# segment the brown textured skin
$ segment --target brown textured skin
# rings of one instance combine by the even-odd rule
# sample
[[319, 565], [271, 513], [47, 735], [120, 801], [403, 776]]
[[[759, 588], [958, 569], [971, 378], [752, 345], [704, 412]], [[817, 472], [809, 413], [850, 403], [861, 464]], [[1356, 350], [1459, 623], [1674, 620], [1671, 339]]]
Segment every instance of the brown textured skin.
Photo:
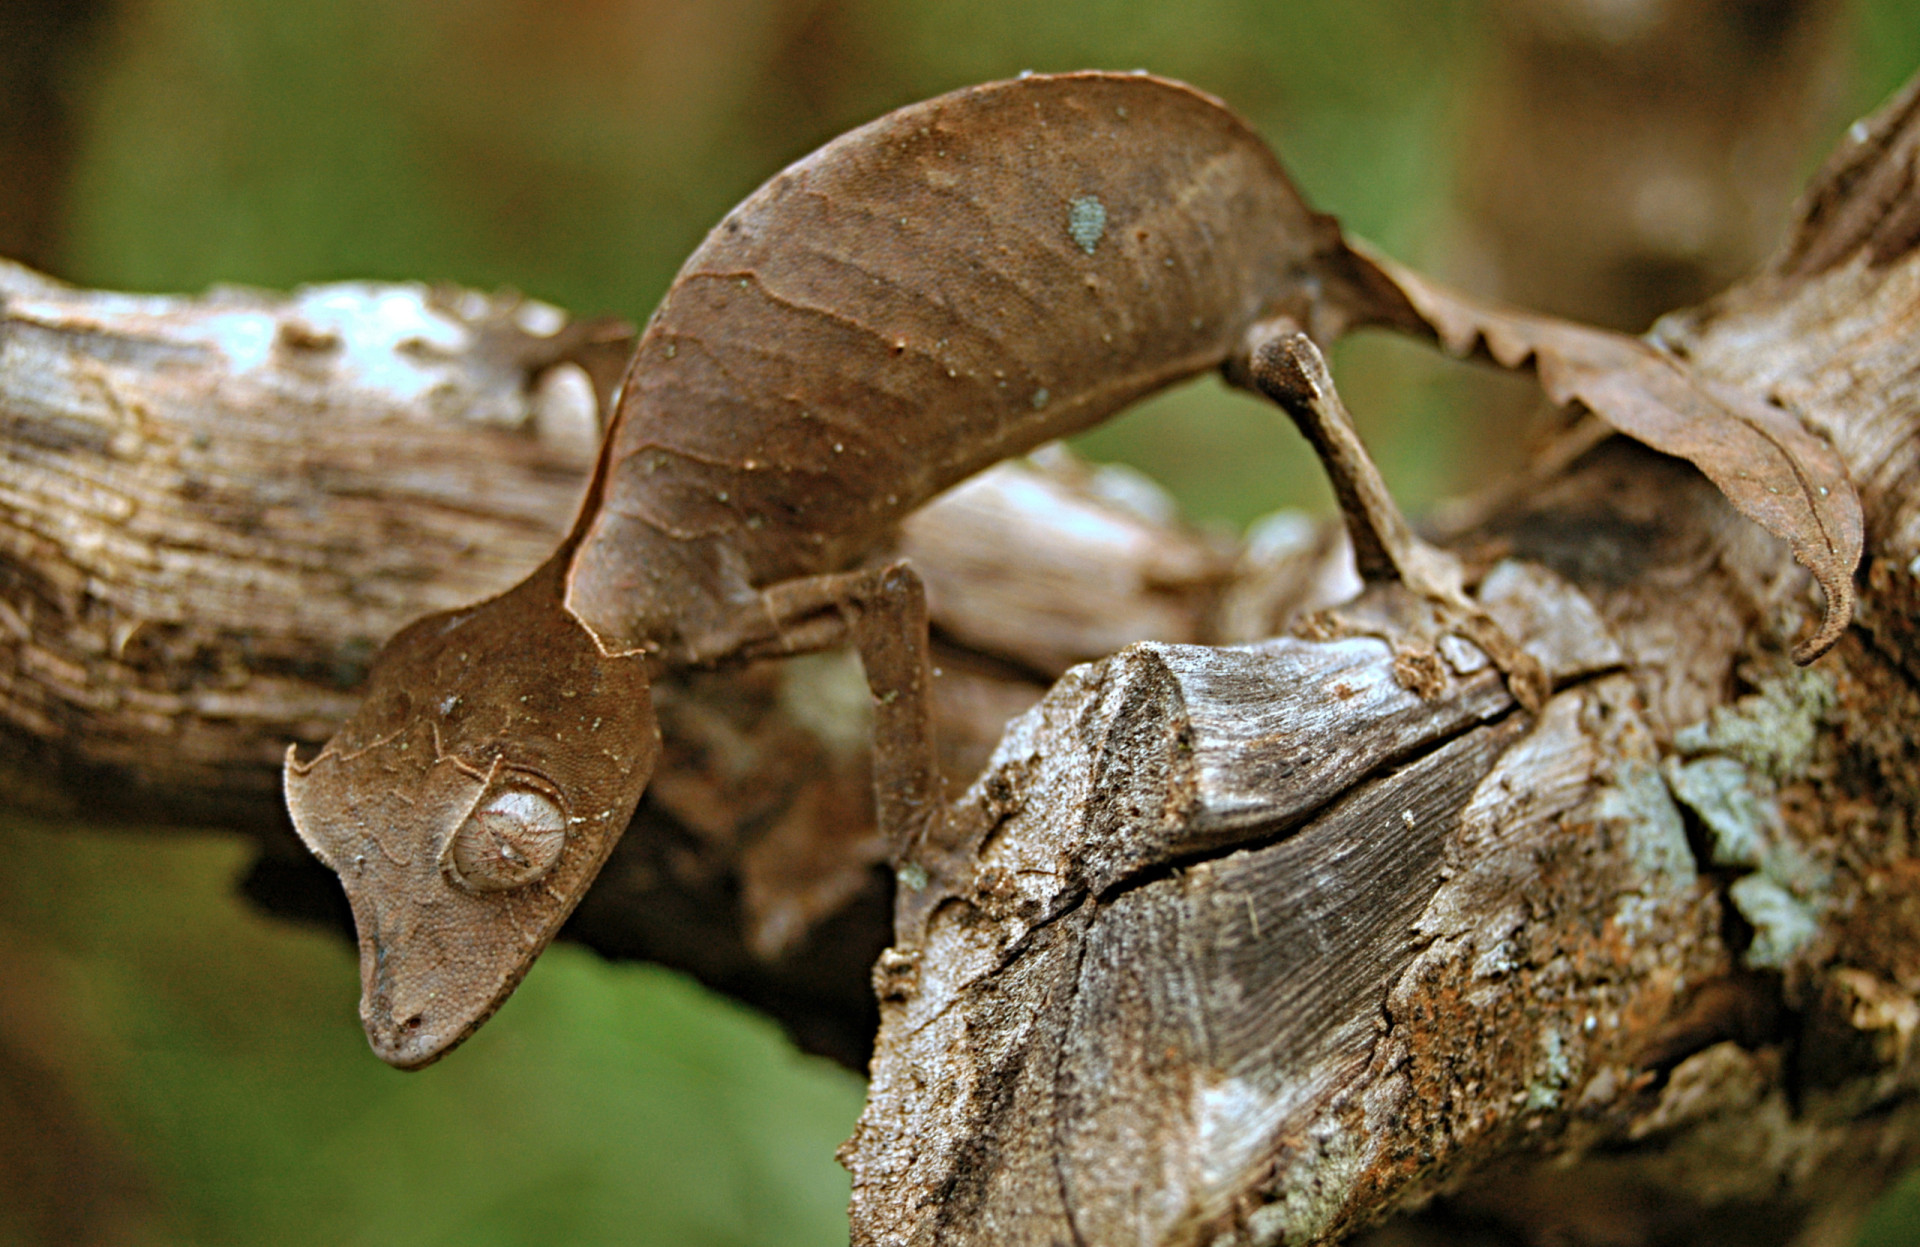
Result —
[[1261, 315], [1285, 310], [1307, 319], [1316, 266], [1345, 252], [1336, 225], [1306, 208], [1265, 143], [1217, 101], [1185, 86], [1141, 75], [1078, 74], [986, 84], [903, 109], [844, 135], [780, 173], [729, 214], [690, 258], [647, 327], [632, 364], [602, 465], [604, 495], [592, 510], [570, 578], [568, 606], [599, 635], [633, 645], [659, 643], [701, 659], [732, 651], [755, 589], [848, 566], [905, 515], [938, 492], [998, 460], [1092, 426], [1151, 390], [1219, 365]]
[[[688, 261], [640, 342], [576, 530], [534, 578], [489, 603], [411, 626], [379, 658], [357, 717], [313, 760], [287, 762], [288, 807], [307, 845], [342, 876], [361, 934], [364, 1024], [377, 1054], [411, 1069], [442, 1056], [496, 1010], [580, 899], [638, 802], [658, 750], [647, 685], [657, 665], [722, 661], [751, 649], [801, 648], [763, 589], [802, 582], [784, 601], [830, 600], [841, 582], [808, 580], [855, 563], [909, 510], [984, 466], [1098, 422], [1145, 393], [1222, 363], [1255, 321], [1271, 313], [1334, 327], [1323, 291], [1351, 278], [1337, 224], [1308, 210], [1261, 139], [1214, 99], [1152, 76], [1084, 73], [986, 84], [903, 109], [841, 137], [774, 178], [728, 216]], [[519, 889], [479, 894], [463, 888], [442, 865], [497, 767], [516, 767], [562, 797], [574, 821], [558, 867]]]

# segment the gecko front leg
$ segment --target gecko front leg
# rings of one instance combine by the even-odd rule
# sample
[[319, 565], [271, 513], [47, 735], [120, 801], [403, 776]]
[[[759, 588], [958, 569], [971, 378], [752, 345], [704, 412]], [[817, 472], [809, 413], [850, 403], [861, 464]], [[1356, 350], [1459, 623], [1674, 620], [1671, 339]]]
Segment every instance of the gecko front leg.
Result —
[[909, 563], [898, 562], [878, 568], [800, 579], [772, 586], [761, 594], [786, 645], [819, 648], [851, 641], [860, 657], [873, 704], [873, 781], [877, 822], [897, 883], [895, 915], [896, 938], [905, 943], [922, 928], [932, 912], [970, 877], [979, 829], [951, 818], [934, 730], [929, 616], [923, 584]]
[[1444, 626], [1481, 649], [1503, 674], [1516, 701], [1536, 714], [1552, 690], [1545, 670], [1465, 593], [1463, 568], [1454, 556], [1420, 539], [1411, 529], [1362, 443], [1337, 392], [1320, 350], [1293, 322], [1284, 318], [1262, 322], [1248, 332], [1246, 354], [1233, 379], [1264, 395], [1286, 411], [1315, 450], [1327, 472], [1350, 533], [1358, 573], [1369, 584], [1393, 580], [1437, 605], [1445, 616]]
[[770, 587], [762, 595], [774, 619], [782, 652], [797, 653], [851, 640], [859, 654], [873, 703], [874, 777], [878, 825], [895, 868], [903, 868], [936, 831], [944, 808], [944, 790], [934, 734], [928, 610], [922, 581], [908, 563], [897, 562], [882, 567], [790, 581]]

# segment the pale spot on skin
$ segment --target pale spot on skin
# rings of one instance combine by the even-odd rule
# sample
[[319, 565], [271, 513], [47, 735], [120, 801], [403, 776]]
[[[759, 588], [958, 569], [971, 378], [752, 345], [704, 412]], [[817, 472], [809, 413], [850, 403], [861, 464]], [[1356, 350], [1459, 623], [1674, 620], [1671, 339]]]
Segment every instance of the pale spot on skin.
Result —
[[1107, 212], [1105, 206], [1097, 197], [1088, 195], [1072, 199], [1069, 206], [1068, 233], [1077, 246], [1087, 255], [1092, 255], [1105, 232], [1107, 221]]

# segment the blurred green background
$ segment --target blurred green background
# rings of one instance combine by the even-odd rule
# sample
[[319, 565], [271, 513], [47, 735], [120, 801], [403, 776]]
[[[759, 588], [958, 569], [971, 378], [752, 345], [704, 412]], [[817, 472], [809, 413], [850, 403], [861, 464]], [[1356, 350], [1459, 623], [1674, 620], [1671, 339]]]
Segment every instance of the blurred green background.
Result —
[[[1469, 177], [1511, 60], [1512, 2], [1348, 0], [1063, 0], [1040, 6], [988, 0], [345, 0], [0, 0], [0, 249], [86, 285], [165, 291], [368, 277], [509, 285], [576, 311], [645, 316], [683, 257], [724, 210], [786, 161], [885, 109], [974, 81], [1033, 70], [1148, 67], [1224, 96], [1273, 141], [1311, 201], [1403, 259], [1474, 278]], [[357, 1026], [354, 954], [336, 938], [255, 916], [231, 892], [244, 852], [234, 839], [44, 827], [12, 819], [0, 834], [0, 1243], [827, 1243], [845, 1240], [846, 1179], [831, 1157], [860, 1108], [858, 1079], [791, 1050], [769, 1024], [666, 973], [555, 948], [494, 1022], [450, 1060], [421, 1075], [394, 1074], [368, 1055]], [[1084, 439], [1088, 454], [1130, 458], [1171, 486], [1196, 519], [1233, 526], [1280, 505], [1323, 506], [1318, 469], [1272, 417], [1206, 379]], [[1414, 348], [1362, 340], [1340, 348], [1340, 379], [1395, 488], [1415, 506], [1483, 479], [1514, 454], [1514, 439], [1453, 415], [1484, 391]], [[1803, 177], [1844, 127], [1920, 63], [1920, 4], [1880, 0], [1828, 10], [1793, 170]], [[1861, 1243], [1920, 1242], [1920, 1191], [1882, 1205]]]

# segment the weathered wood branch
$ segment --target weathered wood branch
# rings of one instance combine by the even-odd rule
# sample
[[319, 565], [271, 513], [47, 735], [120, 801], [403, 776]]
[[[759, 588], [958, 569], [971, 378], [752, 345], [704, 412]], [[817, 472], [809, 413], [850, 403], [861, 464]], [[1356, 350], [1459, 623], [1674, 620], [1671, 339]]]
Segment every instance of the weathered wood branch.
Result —
[[[859, 674], [844, 657], [689, 676], [656, 690], [668, 750], [646, 805], [571, 930], [609, 953], [660, 958], [773, 1011], [812, 1045], [857, 1061], [873, 1028], [866, 969], [880, 949], [881, 1029], [870, 1106], [847, 1150], [860, 1241], [1298, 1242], [1332, 1238], [1439, 1193], [1447, 1199], [1394, 1233], [1444, 1235], [1448, 1208], [1528, 1233], [1649, 1242], [1711, 1215], [1723, 1241], [1827, 1241], [1916, 1149], [1912, 1039], [1920, 1020], [1920, 944], [1911, 833], [1920, 794], [1920, 430], [1914, 428], [1920, 277], [1912, 177], [1920, 129], [1910, 92], [1821, 175], [1794, 243], [1762, 277], [1658, 331], [1669, 350], [1800, 418], [1834, 443], [1861, 489], [1870, 527], [1860, 623], [1819, 667], [1794, 669], [1785, 655], [1818, 610], [1805, 574], [1690, 469], [1614, 440], [1539, 475], [1459, 536], [1485, 606], [1555, 674], [1560, 690], [1536, 720], [1520, 711], [1471, 647], [1432, 643], [1418, 604], [1385, 592], [1335, 610], [1344, 571], [1322, 540], [1238, 557], [1126, 507], [1074, 465], [1004, 470], [918, 516], [901, 539], [928, 579], [942, 642], [941, 723], [957, 791], [1023, 709], [895, 910], [870, 825]], [[264, 845], [254, 891], [311, 911], [338, 894], [285, 830], [274, 783], [283, 743], [330, 732], [375, 646], [410, 617], [500, 589], [539, 560], [570, 513], [594, 430], [593, 384], [565, 362], [606, 358], [603, 336], [511, 299], [369, 286], [175, 301], [89, 294], [0, 269], [0, 411], [10, 442], [0, 482], [0, 758], [13, 802], [79, 816], [239, 825]], [[1295, 636], [1230, 650], [1199, 645], [1264, 637], [1293, 619]]]

